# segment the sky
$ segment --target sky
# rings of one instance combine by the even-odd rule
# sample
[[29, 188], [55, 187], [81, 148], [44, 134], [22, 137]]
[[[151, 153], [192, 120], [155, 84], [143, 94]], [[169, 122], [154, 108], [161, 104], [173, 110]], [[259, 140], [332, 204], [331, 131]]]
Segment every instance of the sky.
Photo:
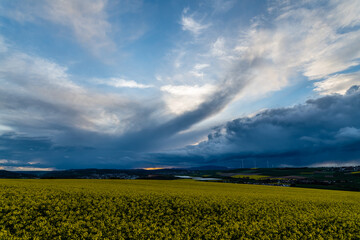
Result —
[[234, 167], [275, 167], [360, 165], [360, 31], [360, 0], [295, 1], [287, 0], [260, 1], [246, 0], [171, 0], [167, 1], [123, 0], [58, 0], [1, 0], [0, 5], [0, 169], [18, 171], [87, 168], [141, 168], [160, 167], [169, 168], [211, 165]]

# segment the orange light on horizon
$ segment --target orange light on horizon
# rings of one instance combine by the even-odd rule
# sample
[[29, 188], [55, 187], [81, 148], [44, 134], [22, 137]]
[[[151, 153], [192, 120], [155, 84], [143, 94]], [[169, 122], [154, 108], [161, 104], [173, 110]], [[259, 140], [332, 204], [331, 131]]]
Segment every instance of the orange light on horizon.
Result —
[[166, 168], [158, 167], [151, 167], [149, 168], [142, 168], [145, 170], [159, 170], [164, 169]]

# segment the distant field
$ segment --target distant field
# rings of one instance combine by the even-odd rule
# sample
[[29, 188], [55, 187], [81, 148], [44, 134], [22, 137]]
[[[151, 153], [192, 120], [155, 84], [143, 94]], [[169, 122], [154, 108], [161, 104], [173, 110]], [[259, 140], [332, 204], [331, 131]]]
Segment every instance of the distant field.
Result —
[[360, 239], [360, 192], [352, 192], [252, 185], [200, 182], [185, 180], [160, 181], [156, 180], [14, 180], [0, 179], [0, 239]]

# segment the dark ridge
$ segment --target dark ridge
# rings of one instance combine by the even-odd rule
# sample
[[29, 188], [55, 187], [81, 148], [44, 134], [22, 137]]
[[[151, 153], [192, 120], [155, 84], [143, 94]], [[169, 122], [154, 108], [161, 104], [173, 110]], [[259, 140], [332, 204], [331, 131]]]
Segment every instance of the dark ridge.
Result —
[[10, 171], [2, 170], [0, 170], [0, 178], [4, 178], [19, 179], [29, 179], [38, 178], [35, 174], [31, 173], [14, 172]]

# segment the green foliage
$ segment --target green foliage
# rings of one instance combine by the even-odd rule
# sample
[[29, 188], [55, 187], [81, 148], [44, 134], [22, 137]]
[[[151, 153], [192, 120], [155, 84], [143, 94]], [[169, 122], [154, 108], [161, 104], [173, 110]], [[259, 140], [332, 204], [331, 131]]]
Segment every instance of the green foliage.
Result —
[[0, 239], [360, 239], [360, 192], [351, 192], [278, 187], [202, 182], [187, 180], [161, 181], [155, 180], [0, 180]]

